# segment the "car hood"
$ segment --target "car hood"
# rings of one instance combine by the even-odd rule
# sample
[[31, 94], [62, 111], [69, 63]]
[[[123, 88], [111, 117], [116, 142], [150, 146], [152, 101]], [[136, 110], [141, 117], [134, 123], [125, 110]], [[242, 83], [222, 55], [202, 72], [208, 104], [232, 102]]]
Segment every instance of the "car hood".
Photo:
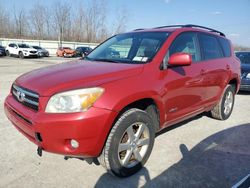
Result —
[[38, 52], [46, 52], [44, 53], [49, 52], [45, 49], [37, 49]]
[[143, 64], [138, 64], [134, 65], [128, 64], [108, 63], [104, 62], [97, 62], [81, 60], [82, 61], [69, 62], [47, 67], [35, 70], [27, 73], [19, 77], [15, 82], [19, 86], [32, 90], [36, 92], [41, 96], [50, 96], [56, 93], [69, 90], [83, 88], [99, 86], [105, 83], [129, 77], [140, 74], [143, 68]]
[[242, 72], [250, 72], [250, 64], [241, 64], [241, 68]]

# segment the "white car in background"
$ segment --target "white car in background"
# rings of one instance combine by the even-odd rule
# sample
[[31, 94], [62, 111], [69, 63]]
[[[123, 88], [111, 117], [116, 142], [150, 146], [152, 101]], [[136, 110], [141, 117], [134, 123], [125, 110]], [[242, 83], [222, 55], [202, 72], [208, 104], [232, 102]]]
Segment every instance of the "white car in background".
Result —
[[30, 57], [38, 57], [38, 51], [36, 49], [32, 48], [28, 45], [26, 44], [22, 44], [10, 43], [6, 48], [6, 55], [9, 56], [18, 56], [19, 58]]

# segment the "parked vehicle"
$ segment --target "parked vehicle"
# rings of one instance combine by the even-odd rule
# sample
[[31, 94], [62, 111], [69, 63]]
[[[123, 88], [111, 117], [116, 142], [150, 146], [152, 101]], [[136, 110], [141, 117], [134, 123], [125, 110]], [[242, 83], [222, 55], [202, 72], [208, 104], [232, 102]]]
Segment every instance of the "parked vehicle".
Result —
[[5, 56], [6, 55], [5, 50], [5, 48], [4, 47], [0, 45], [0, 56]]
[[59, 47], [57, 50], [56, 55], [59, 57], [74, 57], [76, 53], [76, 51], [68, 47]]
[[9, 44], [6, 48], [6, 55], [8, 56], [12, 56], [10, 55], [16, 56], [20, 58], [29, 57], [38, 57], [38, 53], [36, 49], [30, 47], [29, 45], [25, 44], [18, 44], [13, 43]]
[[38, 52], [38, 56], [41, 57], [49, 57], [49, 51], [44, 48], [43, 48], [39, 46], [30, 46], [33, 48], [37, 50]]
[[64, 155], [66, 159], [74, 157], [86, 160], [90, 163], [101, 164], [112, 174], [122, 177], [129, 176], [141, 169], [148, 159], [154, 145], [155, 133], [167, 127], [204, 112], [210, 112], [213, 118], [224, 120], [229, 118], [233, 109], [235, 97], [240, 85], [240, 62], [233, 53], [233, 49], [230, 42], [223, 33], [210, 28], [194, 25], [180, 25], [176, 26], [166, 26], [150, 29], [142, 29], [116, 35], [106, 41], [93, 50], [85, 59], [72, 63], [66, 63], [37, 70], [24, 74], [15, 80], [10, 93], [4, 103], [5, 112], [8, 118], [20, 132], [38, 146], [38, 154], [42, 157], [42, 151], [47, 151]]
[[76, 51], [76, 56], [79, 57], [84, 57], [89, 54], [92, 50], [92, 48], [88, 47], [77, 47], [75, 51]]
[[241, 63], [241, 81], [240, 90], [250, 91], [250, 52], [248, 51], [244, 51], [246, 52], [237, 52], [235, 53], [238, 58], [240, 59]]

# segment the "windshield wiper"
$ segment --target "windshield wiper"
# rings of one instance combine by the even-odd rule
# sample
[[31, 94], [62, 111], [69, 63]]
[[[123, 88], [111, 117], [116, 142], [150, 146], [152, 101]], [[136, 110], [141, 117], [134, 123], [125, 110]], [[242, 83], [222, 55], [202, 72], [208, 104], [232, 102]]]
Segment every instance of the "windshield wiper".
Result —
[[121, 62], [116, 60], [110, 59], [100, 58], [102, 59], [92, 59], [88, 58], [88, 60], [97, 61], [109, 62], [114, 63], [121, 63]]

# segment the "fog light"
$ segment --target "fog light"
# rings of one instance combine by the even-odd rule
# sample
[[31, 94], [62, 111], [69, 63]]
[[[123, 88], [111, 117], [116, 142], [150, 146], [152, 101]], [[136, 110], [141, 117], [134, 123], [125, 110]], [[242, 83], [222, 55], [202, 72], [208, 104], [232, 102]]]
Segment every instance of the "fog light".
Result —
[[71, 147], [75, 149], [79, 147], [79, 143], [75, 140], [73, 139], [70, 141]]

